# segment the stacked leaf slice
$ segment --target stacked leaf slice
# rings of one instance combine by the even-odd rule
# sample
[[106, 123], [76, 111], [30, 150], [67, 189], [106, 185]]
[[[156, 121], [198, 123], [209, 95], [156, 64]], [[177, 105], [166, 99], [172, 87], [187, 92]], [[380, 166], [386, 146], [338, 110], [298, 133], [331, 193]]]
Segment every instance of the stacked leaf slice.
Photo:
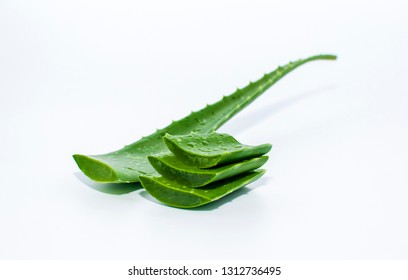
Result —
[[193, 133], [186, 135], [174, 135], [166, 134], [162, 139], [171, 153], [165, 153], [148, 157], [149, 162], [161, 176], [151, 176], [141, 175], [139, 179], [146, 191], [158, 200], [168, 205], [181, 208], [194, 208], [212, 202], [260, 178], [266, 171], [258, 169], [269, 159], [265, 154], [270, 151], [272, 145], [266, 144], [255, 146], [243, 145], [230, 135], [213, 132], [208, 134], [201, 134]]

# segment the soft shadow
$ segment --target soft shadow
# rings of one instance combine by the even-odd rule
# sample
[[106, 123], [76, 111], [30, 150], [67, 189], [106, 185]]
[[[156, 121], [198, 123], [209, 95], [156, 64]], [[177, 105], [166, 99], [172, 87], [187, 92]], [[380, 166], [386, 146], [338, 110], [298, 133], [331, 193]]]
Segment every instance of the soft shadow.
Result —
[[139, 196], [140, 195], [144, 198], [156, 204], [158, 204], [164, 206], [171, 207], [157, 200], [153, 197], [144, 189], [143, 190], [139, 192]]
[[75, 172], [74, 174], [77, 178], [79, 180], [83, 183], [89, 187], [93, 189], [107, 194], [120, 195], [125, 194], [141, 189], [142, 187], [140, 183], [116, 183], [118, 184], [110, 183], [98, 183], [91, 180], [82, 173], [80, 172]]
[[236, 117], [241, 119], [237, 122], [234, 123], [239, 124], [230, 127], [229, 132], [232, 134], [241, 132], [246, 129], [250, 128], [253, 124], [258, 122], [260, 120], [275, 114], [289, 106], [311, 97], [320, 94], [326, 93], [338, 87], [334, 85], [328, 85], [316, 89], [301, 93], [291, 97], [289, 97], [279, 102], [276, 102], [270, 105], [265, 106], [259, 110], [253, 112], [248, 114], [243, 117]]

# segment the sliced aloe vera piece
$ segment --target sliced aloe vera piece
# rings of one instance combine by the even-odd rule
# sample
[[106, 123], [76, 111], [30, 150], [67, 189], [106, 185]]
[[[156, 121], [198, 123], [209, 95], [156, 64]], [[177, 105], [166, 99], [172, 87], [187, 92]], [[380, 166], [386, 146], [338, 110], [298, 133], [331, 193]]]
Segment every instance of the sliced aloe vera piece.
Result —
[[267, 156], [258, 157], [218, 167], [207, 169], [203, 169], [192, 166], [181, 161], [178, 158], [171, 154], [164, 154], [166, 155], [154, 156], [149, 156], [148, 159], [157, 172], [166, 178], [172, 180], [189, 187], [201, 187], [210, 183], [231, 177], [249, 171], [259, 168], [268, 160]]
[[203, 134], [191, 133], [187, 135], [174, 135], [166, 134], [163, 138], [164, 141], [169, 150], [177, 157], [189, 164], [201, 168], [208, 168], [235, 162], [263, 155], [270, 151], [272, 146], [270, 144], [266, 144], [255, 146], [244, 145], [239, 142], [233, 137], [227, 134], [212, 132], [208, 134]]
[[140, 176], [139, 178], [142, 185], [148, 193], [164, 204], [180, 208], [192, 208], [207, 204], [217, 200], [231, 193], [236, 190], [245, 186], [261, 177], [264, 174], [265, 170], [256, 170], [241, 174], [232, 178], [215, 182], [201, 188], [191, 188], [183, 185], [171, 180], [166, 179], [162, 177]]

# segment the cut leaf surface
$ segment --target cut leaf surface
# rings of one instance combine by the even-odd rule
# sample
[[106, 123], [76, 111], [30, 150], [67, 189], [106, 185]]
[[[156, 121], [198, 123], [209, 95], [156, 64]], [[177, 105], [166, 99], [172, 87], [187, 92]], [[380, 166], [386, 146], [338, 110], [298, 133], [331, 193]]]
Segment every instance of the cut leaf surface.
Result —
[[265, 171], [263, 170], [256, 170], [241, 174], [232, 178], [212, 183], [202, 188], [191, 188], [180, 184], [174, 181], [166, 179], [162, 177], [140, 176], [140, 182], [147, 192], [161, 202], [174, 207], [183, 208], [194, 208], [217, 200], [231, 193], [236, 190], [245, 186], [261, 177]]

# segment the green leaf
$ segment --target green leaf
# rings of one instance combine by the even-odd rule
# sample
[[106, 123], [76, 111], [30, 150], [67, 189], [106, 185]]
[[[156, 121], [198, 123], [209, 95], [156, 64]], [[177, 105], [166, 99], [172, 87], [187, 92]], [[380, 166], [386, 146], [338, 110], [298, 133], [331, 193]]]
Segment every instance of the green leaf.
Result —
[[201, 188], [192, 188], [179, 184], [176, 182], [160, 177], [140, 176], [140, 181], [147, 192], [161, 202], [170, 206], [181, 208], [192, 208], [207, 204], [227, 195], [238, 189], [243, 187], [256, 180], [264, 174], [265, 170], [257, 170], [244, 173], [229, 179], [215, 182]]
[[255, 146], [243, 145], [230, 135], [213, 132], [206, 134], [201, 134], [193, 133], [186, 135], [174, 135], [166, 134], [163, 139], [168, 149], [178, 158], [188, 164], [201, 168], [208, 168], [235, 162], [246, 159], [260, 156], [269, 152], [272, 146], [270, 144], [266, 144]]
[[213, 182], [228, 178], [249, 171], [259, 168], [267, 161], [268, 157], [266, 156], [259, 157], [241, 161], [241, 162], [229, 164], [224, 166], [207, 169], [202, 169], [180, 161], [177, 157], [171, 154], [165, 154], [167, 155], [153, 156], [148, 156], [149, 161], [159, 174], [168, 179], [175, 181], [180, 184], [190, 187], [201, 187], [209, 184]]
[[149, 163], [147, 159], [148, 155], [157, 155], [168, 151], [161, 138], [167, 133], [175, 135], [185, 135], [191, 132], [208, 133], [217, 129], [226, 122], [261, 95], [269, 88], [288, 73], [300, 66], [310, 61], [319, 60], [333, 60], [337, 57], [333, 55], [319, 55], [295, 61], [281, 67], [270, 73], [265, 75], [257, 81], [248, 85], [215, 103], [207, 106], [200, 111], [194, 112], [182, 119], [171, 123], [170, 125], [119, 150], [105, 154], [99, 155], [88, 155], [76, 154], [73, 156], [80, 169], [90, 178], [96, 181], [103, 182], [121, 183], [126, 182], [139, 182], [139, 175], [153, 175], [157, 173]]

